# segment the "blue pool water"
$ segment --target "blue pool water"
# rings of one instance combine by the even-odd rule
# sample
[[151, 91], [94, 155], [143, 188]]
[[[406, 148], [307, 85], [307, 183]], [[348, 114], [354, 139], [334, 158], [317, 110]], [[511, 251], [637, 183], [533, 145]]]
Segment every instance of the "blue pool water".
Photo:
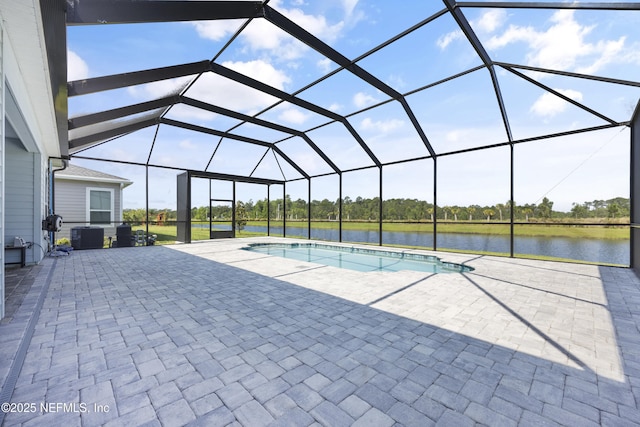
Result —
[[438, 258], [433, 256], [368, 249], [309, 243], [280, 244], [274, 243], [265, 244], [257, 243], [243, 249], [255, 252], [303, 261], [364, 272], [378, 271], [393, 272], [404, 270], [409, 270], [433, 273], [458, 273], [472, 271], [473, 268], [457, 264], [443, 262]]

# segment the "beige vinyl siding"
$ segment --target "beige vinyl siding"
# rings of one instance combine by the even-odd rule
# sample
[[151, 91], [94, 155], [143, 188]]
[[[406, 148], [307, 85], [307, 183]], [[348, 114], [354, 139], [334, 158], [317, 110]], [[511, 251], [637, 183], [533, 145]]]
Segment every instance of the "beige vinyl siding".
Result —
[[97, 188], [112, 189], [114, 194], [114, 203], [113, 222], [110, 226], [104, 227], [104, 233], [105, 239], [112, 235], [115, 239], [116, 228], [121, 222], [120, 211], [121, 213], [121, 192], [119, 184], [95, 182], [96, 181], [84, 181], [68, 180], [60, 177], [56, 177], [55, 182], [55, 213], [62, 216], [63, 220], [63, 227], [61, 232], [56, 234], [56, 238], [70, 238], [70, 232], [71, 228], [89, 226], [89, 219], [87, 216], [87, 188]]

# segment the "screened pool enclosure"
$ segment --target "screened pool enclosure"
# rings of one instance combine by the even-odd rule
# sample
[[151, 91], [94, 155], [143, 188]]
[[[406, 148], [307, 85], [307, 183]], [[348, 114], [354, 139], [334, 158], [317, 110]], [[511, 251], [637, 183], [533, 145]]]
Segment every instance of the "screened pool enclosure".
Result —
[[71, 162], [134, 180], [125, 193], [125, 209], [142, 210], [141, 228], [157, 225], [157, 211], [169, 212], [161, 221], [181, 242], [194, 240], [193, 227], [199, 223], [213, 238], [216, 225], [226, 237], [259, 234], [529, 257], [543, 257], [635, 266], [633, 246], [638, 220], [637, 152], [640, 51], [640, 4], [635, 2], [409, 1], [251, 1], [71, 0], [47, 8], [49, 62], [68, 64], [68, 69], [54, 65], [53, 87], [63, 87], [55, 100], [60, 121], [68, 121], [68, 155]]

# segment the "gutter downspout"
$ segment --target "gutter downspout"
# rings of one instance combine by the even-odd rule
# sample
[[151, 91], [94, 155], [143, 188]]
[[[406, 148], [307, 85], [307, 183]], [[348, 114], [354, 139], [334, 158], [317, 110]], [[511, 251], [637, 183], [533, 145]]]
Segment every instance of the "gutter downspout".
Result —
[[[62, 159], [63, 164], [63, 168], [52, 169], [52, 160], [50, 157], [49, 161], [50, 179], [50, 196], [49, 211], [49, 215], [53, 215], [55, 212], [55, 173], [59, 171], [65, 170], [69, 164], [69, 159]], [[55, 246], [54, 237], [55, 239], [54, 232], [49, 232], [49, 250]]]

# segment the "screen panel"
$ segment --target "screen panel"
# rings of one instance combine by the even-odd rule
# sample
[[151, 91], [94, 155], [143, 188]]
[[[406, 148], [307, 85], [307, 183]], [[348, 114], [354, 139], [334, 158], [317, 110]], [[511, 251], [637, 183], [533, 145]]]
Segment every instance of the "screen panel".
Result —
[[340, 181], [338, 175], [330, 175], [326, 176], [313, 178], [311, 182], [311, 238], [314, 239], [330, 241], [339, 241], [339, 223], [335, 220], [337, 213], [336, 207], [340, 192]]
[[437, 209], [433, 214], [437, 219], [437, 248], [443, 250], [454, 250], [478, 253], [507, 255], [510, 253], [509, 216], [508, 208], [510, 196], [510, 147], [502, 147], [440, 157], [437, 162]]
[[517, 255], [629, 265], [629, 233], [628, 226], [630, 210], [629, 139], [630, 135], [628, 129], [620, 128], [516, 145], [514, 154], [515, 162], [516, 235], [515, 250]]
[[434, 190], [433, 159], [428, 159], [386, 166], [383, 169], [383, 245], [406, 247], [416, 247], [433, 249], [433, 222], [432, 218]]

